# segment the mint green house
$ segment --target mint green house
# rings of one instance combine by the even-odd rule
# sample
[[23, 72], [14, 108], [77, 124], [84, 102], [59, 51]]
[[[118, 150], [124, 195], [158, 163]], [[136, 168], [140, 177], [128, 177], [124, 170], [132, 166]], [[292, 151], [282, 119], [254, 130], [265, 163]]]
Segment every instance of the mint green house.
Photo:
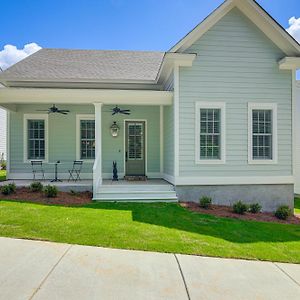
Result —
[[[238, 200], [261, 203], [264, 210], [273, 210], [280, 204], [293, 205], [295, 147], [293, 139], [295, 132], [295, 71], [300, 65], [300, 45], [253, 0], [227, 0], [209, 16], [167, 52], [106, 51], [86, 50], [42, 49], [0, 74], [0, 81], [5, 87], [0, 90], [0, 105], [8, 111], [8, 142], [8, 179], [32, 179], [31, 160], [41, 160], [46, 164], [60, 160], [59, 176], [66, 180], [73, 160], [83, 160], [82, 179], [93, 180], [94, 200], [170, 200], [197, 201], [201, 195], [212, 196], [214, 203], [229, 204]], [[114, 196], [111, 188], [112, 168], [113, 160], [117, 162], [118, 175], [127, 184], [114, 185]], [[54, 103], [58, 109], [68, 110], [68, 114], [46, 113]], [[53, 169], [46, 169], [46, 178], [53, 178]], [[131, 114], [111, 113], [119, 109]], [[149, 179], [141, 183], [133, 179]]]

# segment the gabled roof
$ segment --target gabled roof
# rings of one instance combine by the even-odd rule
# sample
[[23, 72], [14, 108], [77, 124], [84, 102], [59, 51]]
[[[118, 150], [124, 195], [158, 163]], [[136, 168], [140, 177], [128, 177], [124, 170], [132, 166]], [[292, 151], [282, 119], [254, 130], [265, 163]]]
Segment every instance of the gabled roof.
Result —
[[246, 16], [288, 56], [300, 56], [300, 46], [294, 38], [278, 23], [254, 0], [227, 0], [215, 10], [205, 19], [199, 24], [175, 45], [168, 51], [173, 52], [183, 52], [187, 49], [203, 35], [224, 16], [234, 8], [237, 8]]
[[161, 52], [127, 51], [77, 50], [57, 49], [42, 49], [4, 71], [3, 73], [0, 73], [0, 80], [3, 78], [8, 81], [13, 79], [32, 81], [36, 80], [43, 81], [91, 81], [132, 81], [136, 82], [141, 81], [155, 81], [160, 69], [165, 53]]

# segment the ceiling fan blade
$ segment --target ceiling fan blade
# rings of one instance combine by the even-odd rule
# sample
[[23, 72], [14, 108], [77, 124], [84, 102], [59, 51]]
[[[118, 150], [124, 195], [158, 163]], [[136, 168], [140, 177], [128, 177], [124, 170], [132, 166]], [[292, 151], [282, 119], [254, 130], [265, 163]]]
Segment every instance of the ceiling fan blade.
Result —
[[46, 110], [35, 110], [38, 111], [48, 111], [46, 112], [50, 111], [48, 109]]
[[71, 111], [67, 110], [58, 110], [58, 112], [66, 112], [67, 113]]
[[122, 112], [122, 114], [129, 115], [130, 115], [130, 112]]
[[115, 115], [117, 112], [114, 111], [112, 114], [113, 115]]
[[67, 115], [67, 112], [59, 111], [56, 112], [62, 114]]

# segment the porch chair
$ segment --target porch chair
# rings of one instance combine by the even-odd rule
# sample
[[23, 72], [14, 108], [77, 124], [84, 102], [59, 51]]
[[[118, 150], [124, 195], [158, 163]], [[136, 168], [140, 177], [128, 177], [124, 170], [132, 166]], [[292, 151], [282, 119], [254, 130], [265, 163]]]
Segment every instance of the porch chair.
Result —
[[39, 160], [35, 160], [37, 161], [31, 161], [32, 170], [33, 176], [33, 180], [36, 180], [36, 176], [37, 174], [41, 174], [41, 179], [44, 180], [45, 180], [45, 174], [43, 166], [43, 161]]
[[76, 159], [73, 163], [73, 166], [71, 170], [68, 170], [68, 171], [70, 175], [68, 181], [72, 180], [71, 179], [76, 182], [77, 180], [81, 180], [80, 175], [83, 163], [83, 161], [77, 160]]

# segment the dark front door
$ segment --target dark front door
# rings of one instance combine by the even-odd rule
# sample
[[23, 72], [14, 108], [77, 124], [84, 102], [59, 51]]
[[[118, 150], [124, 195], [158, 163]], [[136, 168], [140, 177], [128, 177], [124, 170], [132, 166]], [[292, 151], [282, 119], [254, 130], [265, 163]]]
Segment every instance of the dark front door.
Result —
[[144, 176], [145, 174], [145, 121], [126, 121], [125, 126], [125, 162], [126, 176]]

